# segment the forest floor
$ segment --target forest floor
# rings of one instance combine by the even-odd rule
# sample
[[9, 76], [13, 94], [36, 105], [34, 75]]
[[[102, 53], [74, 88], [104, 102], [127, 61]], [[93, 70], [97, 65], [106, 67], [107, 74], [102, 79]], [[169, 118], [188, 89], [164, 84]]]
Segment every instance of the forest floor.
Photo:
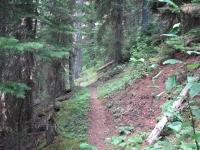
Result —
[[[164, 65], [159, 65], [157, 70], [153, 71], [150, 75], [143, 76], [143, 78], [137, 80], [131, 84], [125, 85], [123, 89], [116, 92], [102, 99], [98, 99], [98, 92], [95, 85], [98, 85], [98, 83], [88, 86], [91, 92], [90, 105], [90, 109], [89, 119], [90, 125], [88, 134], [89, 144], [98, 147], [99, 150], [110, 150], [111, 148], [105, 145], [104, 141], [106, 138], [114, 136], [114, 135], [119, 136], [120, 134], [118, 129], [122, 126], [128, 126], [130, 125], [134, 127], [134, 130], [131, 135], [149, 132], [154, 128], [157, 122], [157, 117], [162, 116], [162, 111], [161, 107], [167, 100], [171, 99], [174, 93], [167, 95], [165, 89], [165, 83], [169, 76], [174, 74], [181, 75], [178, 80], [182, 86], [185, 86], [186, 81], [185, 64], [181, 63], [182, 64]], [[199, 62], [200, 56], [190, 56], [186, 58], [183, 54], [177, 54], [175, 58], [188, 63], [186, 64], [192, 63]], [[157, 75], [161, 71], [162, 71], [159, 77], [153, 86], [152, 82], [152, 78]], [[189, 70], [191, 73], [199, 75], [199, 69], [197, 70]], [[163, 92], [159, 100], [156, 100], [156, 95], [157, 95]], [[106, 81], [97, 81], [100, 82], [108, 82]]]
[[[80, 135], [77, 135], [79, 130], [85, 132], [85, 128], [89, 122], [88, 137], [84, 136], [84, 140], [87, 139], [89, 144], [98, 148], [98, 150], [111, 150], [115, 147], [111, 144], [105, 143], [105, 139], [124, 134], [128, 137], [133, 137], [136, 135], [143, 135], [144, 139], [148, 136], [157, 123], [157, 119], [159, 116], [163, 116], [161, 106], [168, 100], [172, 99], [174, 95], [178, 95], [186, 84], [186, 74], [194, 74], [196, 76], [200, 76], [200, 69], [189, 69], [187, 73], [185, 68], [187, 64], [195, 63], [199, 63], [200, 59], [200, 56], [196, 55], [186, 56], [181, 53], [177, 53], [174, 58], [182, 61], [184, 63], [169, 65], [171, 64], [165, 65], [161, 64], [156, 67], [158, 68], [148, 75], [144, 75], [140, 78], [122, 85], [121, 89], [114, 91], [111, 90], [114, 81], [118, 85], [118, 81], [122, 79], [120, 77], [127, 73], [125, 69], [111, 78], [105, 78], [105, 76], [101, 76], [97, 81], [89, 85], [78, 95], [75, 93], [81, 89], [81, 87], [75, 91], [64, 95], [65, 99], [70, 99], [67, 97], [73, 97], [74, 93], [76, 95], [75, 98], [67, 101], [59, 102], [61, 109], [58, 113], [57, 119], [59, 128], [62, 128], [62, 134], [56, 138], [53, 144], [44, 148], [45, 141], [44, 140], [38, 149], [66, 149], [66, 146], [73, 147], [78, 147], [81, 140], [72, 140]], [[167, 94], [165, 88], [165, 83], [169, 76], [174, 74], [178, 76], [179, 85], [174, 90]], [[72, 131], [65, 127], [65, 125], [74, 122], [74, 120], [80, 120], [79, 124], [73, 124], [76, 129]], [[120, 128], [125, 131], [125, 127], [130, 127], [134, 127], [134, 130], [127, 135], [119, 131]], [[111, 93], [102, 97], [100, 93], [100, 88]], [[161, 74], [153, 85], [152, 78], [156, 76], [159, 72]], [[83, 104], [89, 104], [84, 100], [89, 98], [90, 94], [90, 106], [83, 107]], [[156, 96], [163, 92], [159, 99], [156, 99]], [[83, 118], [89, 120], [84, 122], [87, 124], [82, 123]], [[89, 107], [89, 113], [88, 117], [86, 112]], [[132, 68], [127, 68], [132, 72]], [[108, 89], [106, 85], [111, 85]], [[143, 143], [144, 146], [147, 143]], [[77, 116], [77, 118], [73, 117]]]

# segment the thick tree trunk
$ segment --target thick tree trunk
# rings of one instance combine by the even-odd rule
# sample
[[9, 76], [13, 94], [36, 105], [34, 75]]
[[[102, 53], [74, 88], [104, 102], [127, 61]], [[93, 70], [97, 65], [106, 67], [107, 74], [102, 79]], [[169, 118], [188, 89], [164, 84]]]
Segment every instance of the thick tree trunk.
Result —
[[150, 17], [149, 2], [150, 1], [144, 0], [143, 0], [142, 11], [142, 24], [141, 22], [142, 27], [142, 31], [145, 31], [147, 28], [148, 22], [149, 24]]
[[[25, 82], [31, 89], [26, 91], [25, 96], [26, 96], [24, 100], [23, 100], [25, 104], [23, 109], [25, 109], [26, 116], [26, 120], [25, 121], [27, 122], [29, 129], [28, 131], [31, 132], [32, 128], [32, 121], [31, 123], [33, 116], [33, 91], [35, 87], [35, 85], [33, 79], [34, 70], [35, 62], [34, 56], [33, 52], [26, 51], [25, 53], [24, 51], [24, 58], [27, 60], [23, 62], [26, 64], [24, 64], [25, 68], [24, 72], [22, 76], [23, 77]], [[33, 18], [28, 17], [27, 19], [26, 17], [26, 26], [27, 30], [26, 37], [27, 39], [32, 38], [30, 39], [35, 39], [34, 29], [35, 30], [37, 30], [33, 28]], [[31, 9], [27, 11], [29, 12], [33, 12], [32, 8], [29, 8]], [[29, 6], [31, 7], [33, 6]]]
[[[75, 50], [74, 68], [74, 78], [76, 79], [80, 77], [80, 73], [82, 65], [82, 47], [81, 49], [82, 35], [79, 33], [77, 33], [76, 36], [76, 40], [77, 48]], [[82, 28], [82, 24], [79, 20], [76, 25], [76, 28], [80, 31]], [[77, 13], [78, 21], [82, 15], [82, 12], [79, 10]], [[79, 6], [83, 5], [83, 0], [78, 0], [77, 2], [77, 6], [78, 4]]]
[[116, 21], [115, 28], [115, 35], [114, 50], [114, 63], [115, 65], [119, 64], [119, 63], [122, 59], [122, 50], [123, 40], [122, 42], [123, 30], [122, 22], [123, 14], [123, 10], [122, 3], [123, 5], [123, 0], [117, 0], [117, 3], [113, 11], [114, 20]]

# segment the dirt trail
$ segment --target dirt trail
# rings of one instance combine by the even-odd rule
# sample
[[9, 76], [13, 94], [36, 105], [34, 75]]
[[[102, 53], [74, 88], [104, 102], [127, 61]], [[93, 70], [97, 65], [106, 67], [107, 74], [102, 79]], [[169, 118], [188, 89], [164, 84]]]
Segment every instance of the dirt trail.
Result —
[[101, 103], [98, 99], [97, 89], [94, 87], [90, 87], [91, 94], [90, 99], [90, 109], [89, 119], [90, 125], [88, 134], [89, 134], [88, 140], [90, 145], [92, 145], [98, 147], [99, 150], [105, 150], [106, 148], [106, 146], [104, 142], [105, 138], [105, 132], [107, 128], [106, 123], [105, 125], [106, 118], [105, 113], [103, 107]]

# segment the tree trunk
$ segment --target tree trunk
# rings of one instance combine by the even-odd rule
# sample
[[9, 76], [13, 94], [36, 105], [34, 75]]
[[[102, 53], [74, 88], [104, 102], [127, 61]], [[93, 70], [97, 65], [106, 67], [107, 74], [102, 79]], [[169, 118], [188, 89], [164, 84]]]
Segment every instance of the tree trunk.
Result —
[[[35, 62], [34, 56], [33, 52], [32, 52], [26, 51], [28, 52], [23, 52], [25, 53], [24, 56], [26, 60], [25, 63], [26, 68], [25, 75], [25, 82], [31, 89], [27, 91], [26, 90], [25, 97], [26, 95], [25, 99], [26, 103], [25, 107], [26, 113], [27, 115], [26, 120], [28, 123], [29, 128], [29, 132], [31, 132], [32, 128], [32, 123], [31, 121], [33, 117], [33, 92], [35, 85], [33, 79], [34, 70]], [[35, 36], [33, 26], [33, 18], [27, 17], [29, 18], [26, 18], [27, 35], [26, 38], [28, 39], [30, 38], [35, 39]], [[31, 11], [33, 11], [32, 9]]]
[[[80, 73], [82, 65], [82, 47], [81, 49], [82, 35], [79, 33], [78, 32], [76, 35], [76, 40], [77, 48], [75, 50], [74, 68], [74, 78], [76, 79], [80, 77]], [[79, 21], [78, 21], [76, 27], [79, 31], [80, 32], [80, 31], [82, 28], [82, 23]], [[82, 15], [82, 13], [79, 9], [77, 13], [78, 20], [79, 20]], [[83, 0], [78, 0], [77, 5], [81, 6], [82, 4], [83, 6]]]
[[47, 119], [46, 128], [45, 132], [46, 138], [46, 146], [50, 145], [51, 144], [52, 144], [54, 139], [57, 134], [57, 133], [56, 129], [57, 131], [55, 116], [55, 112], [52, 112]]
[[75, 86], [74, 81], [74, 56], [73, 52], [74, 51], [70, 52], [69, 61], [69, 76], [70, 90], [73, 90], [74, 86]]
[[150, 1], [144, 0], [143, 0], [142, 11], [142, 24], [141, 22], [142, 27], [142, 31], [145, 31], [147, 28], [148, 22], [149, 24], [150, 17], [149, 2]]
[[3, 94], [1, 90], [0, 92], [0, 104], [1, 108], [0, 106], [1, 110], [1, 117], [2, 115], [1, 123], [1, 127], [3, 131], [6, 126], [6, 122], [7, 118], [6, 113], [5, 98], [4, 92]]
[[119, 63], [122, 59], [122, 49], [123, 41], [122, 43], [123, 29], [122, 23], [123, 15], [123, 10], [122, 3], [123, 5], [123, 0], [117, 0], [117, 3], [113, 11], [114, 20], [116, 21], [115, 28], [115, 35], [114, 50], [114, 63], [115, 65], [119, 64]]

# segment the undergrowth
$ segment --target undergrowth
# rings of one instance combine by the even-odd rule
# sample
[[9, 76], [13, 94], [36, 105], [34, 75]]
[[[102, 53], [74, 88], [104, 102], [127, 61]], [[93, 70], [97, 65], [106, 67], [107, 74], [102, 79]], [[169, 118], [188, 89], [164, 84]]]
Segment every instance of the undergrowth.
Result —
[[75, 84], [79, 86], [85, 87], [93, 83], [97, 80], [98, 76], [97, 78], [97, 73], [94, 68], [89, 68], [91, 69], [82, 69], [85, 70], [81, 73], [80, 78], [75, 80]]
[[54, 141], [53, 144], [45, 148], [43, 147], [45, 143], [41, 145], [40, 150], [61, 150], [80, 149], [79, 147], [80, 143], [87, 142], [87, 131], [89, 124], [87, 119], [89, 108], [89, 102], [90, 92], [87, 88], [83, 88], [78, 92], [76, 93], [72, 99], [59, 103], [60, 109], [61, 109], [58, 113], [56, 118], [59, 132], [59, 134]]
[[[179, 85], [176, 79], [176, 75], [172, 75], [167, 79], [165, 83], [166, 87], [166, 95], [170, 96], [170, 100], [166, 101], [162, 107], [163, 114], [167, 117], [168, 121], [163, 130], [161, 128], [162, 134], [158, 138], [154, 137], [155, 142], [154, 145], [149, 145], [142, 149], [147, 150], [161, 150], [159, 149], [165, 150], [169, 149], [176, 150], [199, 150], [200, 132], [199, 128], [200, 124], [200, 116], [199, 118], [200, 110], [199, 96], [200, 88], [199, 77], [195, 77], [189, 74], [187, 77], [187, 82], [186, 86], [190, 93], [186, 96], [178, 95], [183, 89], [182, 85]], [[112, 150], [119, 150], [123, 149], [130, 150], [139, 150], [142, 146], [145, 138], [146, 140], [146, 136], [140, 136], [144, 133], [142, 131], [139, 136], [137, 135], [129, 137], [127, 135], [115, 136], [106, 139], [105, 142], [115, 145], [115, 148]], [[180, 98], [184, 99], [185, 103], [185, 108], [181, 106], [179, 110], [178, 105], [175, 108], [175, 105], [180, 99]], [[181, 63], [181, 61], [172, 59], [163, 62], [163, 64], [170, 64]], [[189, 64], [186, 69], [197, 68], [196, 64]], [[186, 113], [188, 116], [187, 118], [185, 115]], [[122, 129], [126, 129], [123, 126]], [[157, 129], [161, 129], [158, 126]], [[148, 137], [147, 140], [148, 142]]]
[[146, 63], [137, 63], [136, 65], [132, 64], [124, 68], [124, 73], [118, 77], [112, 79], [105, 83], [104, 82], [99, 84], [98, 87], [98, 94], [99, 98], [102, 98], [112, 93], [113, 93], [118, 90], [123, 90], [124, 86], [131, 83], [136, 79], [140, 78], [144, 75], [148, 74], [148, 69], [147, 69], [149, 65]]

